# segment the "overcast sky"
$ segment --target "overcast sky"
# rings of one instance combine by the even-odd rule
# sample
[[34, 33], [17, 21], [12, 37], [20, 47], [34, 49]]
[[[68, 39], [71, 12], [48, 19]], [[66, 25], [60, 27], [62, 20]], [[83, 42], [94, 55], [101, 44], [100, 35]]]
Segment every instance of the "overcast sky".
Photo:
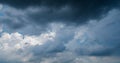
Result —
[[120, 11], [120, 0], [0, 0], [0, 63], [120, 63]]

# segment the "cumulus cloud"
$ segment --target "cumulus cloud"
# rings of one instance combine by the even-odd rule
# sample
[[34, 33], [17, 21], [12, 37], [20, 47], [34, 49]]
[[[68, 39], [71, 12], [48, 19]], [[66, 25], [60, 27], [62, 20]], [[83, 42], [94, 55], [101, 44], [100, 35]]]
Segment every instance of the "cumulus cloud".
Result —
[[8, 34], [10, 33], [2, 33], [2, 35], [0, 39], [0, 47], [1, 53], [0, 51], [1, 55], [0, 53], [1, 58], [0, 56], [1, 59], [2, 58], [6, 60], [2, 60], [0, 59], [0, 63], [1, 61], [5, 62], [3, 61], [8, 62], [6, 61], [10, 62], [8, 61], [15, 62], [25, 62], [29, 60], [29, 57], [30, 59], [32, 55], [30, 51], [30, 48], [36, 46], [37, 45], [41, 45], [46, 42], [48, 41], [52, 41], [55, 36], [54, 33], [42, 34], [41, 35], [36, 37], [37, 36], [23, 36], [22, 34], [15, 32], [17, 33]]
[[119, 7], [120, 5], [120, 1], [116, 0], [86, 0], [50, 0], [52, 1], [46, 0], [23, 0], [12, 0], [14, 1], [6, 0], [0, 0], [1, 4], [0, 5], [0, 53], [0, 63], [119, 63], [120, 61], [120, 45], [120, 33], [119, 35], [120, 30], [119, 25], [120, 27], [120, 17], [119, 19], [120, 13]]
[[[119, 10], [113, 10], [109, 12], [108, 16], [107, 16], [99, 21], [92, 20], [90, 21], [86, 24], [81, 26], [67, 25], [63, 23], [49, 23], [47, 29], [46, 27], [46, 32], [42, 32], [41, 34], [37, 35], [28, 35], [22, 34], [18, 32], [14, 32], [10, 33], [4, 31], [1, 33], [0, 42], [0, 62], [7, 63], [9, 62], [14, 63], [46, 63], [80, 63], [78, 62], [87, 63], [116, 63], [120, 62], [119, 60], [120, 46], [119, 48], [120, 42], [119, 43], [120, 39], [119, 36], [120, 29], [118, 28], [120, 23], [119, 20], [120, 20], [119, 16], [120, 14]], [[116, 16], [118, 17], [113, 17]]]

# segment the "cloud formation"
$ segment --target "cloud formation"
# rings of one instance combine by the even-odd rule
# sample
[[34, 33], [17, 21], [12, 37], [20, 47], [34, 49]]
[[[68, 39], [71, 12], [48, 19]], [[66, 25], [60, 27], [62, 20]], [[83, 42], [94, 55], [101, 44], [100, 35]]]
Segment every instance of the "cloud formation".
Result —
[[13, 1], [7, 0], [0, 0], [0, 63], [120, 63], [120, 32], [120, 27], [119, 29], [120, 24], [120, 20], [119, 15], [120, 17], [120, 11], [119, 9], [120, 5], [120, 1], [118, 0], [66, 0], [16, 0], [11, 0]]
[[[18, 14], [20, 9], [24, 9], [25, 10], [25, 9], [33, 7], [33, 8], [30, 10], [35, 11], [35, 7], [37, 7], [37, 11], [35, 12], [31, 12], [25, 11], [27, 12], [28, 12], [28, 19], [30, 19], [29, 23], [30, 22], [32, 21], [38, 23], [41, 25], [41, 24], [45, 24], [51, 22], [63, 22], [68, 24], [69, 23], [78, 23], [76, 24], [87, 23], [85, 22], [91, 20], [95, 19], [99, 19], [105, 16], [111, 9], [115, 9], [119, 8], [120, 4], [119, 6], [120, 1], [116, 0], [112, 1], [114, 0], [89, 0], [91, 1], [87, 0], [33, 0], [35, 1], [31, 0], [12, 0], [14, 1], [6, 0], [7, 1], [1, 0], [1, 4], [3, 4], [7, 5], [11, 7], [11, 6], [17, 9], [18, 13], [17, 11]], [[15, 26], [16, 28], [20, 26], [19, 25], [20, 25], [23, 26], [20, 24], [19, 23], [18, 26]], [[20, 18], [17, 18], [22, 20], [20, 21], [25, 21]], [[16, 14], [16, 12], [11, 13], [14, 14]], [[11, 10], [8, 11], [12, 12]], [[22, 14], [25, 12], [23, 11], [22, 11], [23, 13]], [[12, 18], [12, 15], [8, 15], [11, 16]], [[16, 18], [18, 17], [16, 16], [15, 16]], [[25, 14], [26, 16], [26, 13]]]
[[[49, 26], [46, 31], [47, 32], [42, 32], [41, 34], [37, 35], [24, 35], [18, 32], [12, 33], [4, 32], [4, 30], [1, 34], [0, 41], [0, 62], [9, 63], [7, 62], [16, 63], [55, 63], [80, 63], [78, 62], [87, 63], [109, 63], [116, 63], [120, 62], [119, 60], [120, 46], [119, 48], [120, 42], [119, 43], [120, 39], [119, 36], [120, 29], [116, 27], [118, 27], [120, 23], [119, 20], [120, 20], [119, 16], [120, 14], [119, 10], [113, 10], [109, 12], [108, 16], [107, 16], [99, 21], [92, 20], [86, 24], [81, 26], [69, 26], [65, 24], [61, 23], [52, 23], [47, 26]], [[111, 30], [116, 29], [113, 31]], [[116, 16], [118, 17], [113, 17]], [[112, 32], [109, 32], [110, 31]], [[4, 59], [6, 60], [3, 60]], [[106, 61], [107, 60], [109, 61]]]

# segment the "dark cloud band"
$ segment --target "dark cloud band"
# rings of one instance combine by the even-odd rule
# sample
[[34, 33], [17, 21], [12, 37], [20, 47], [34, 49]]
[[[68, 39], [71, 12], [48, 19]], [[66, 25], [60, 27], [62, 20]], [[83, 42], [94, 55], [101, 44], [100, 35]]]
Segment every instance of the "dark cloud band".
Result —
[[[9, 5], [16, 8], [23, 9], [24, 9], [28, 7], [32, 7], [30, 6], [37, 7], [35, 6], [39, 7], [44, 6], [45, 8], [49, 8], [47, 9], [41, 14], [40, 12], [32, 14], [29, 15], [30, 18], [34, 21], [38, 23], [44, 23], [44, 24], [49, 22], [56, 21], [65, 22], [70, 23], [68, 22], [77, 23], [84, 23], [89, 20], [94, 19], [98, 19], [102, 17], [110, 10], [114, 8], [120, 7], [119, 6], [120, 1], [118, 0], [11, 0], [13, 1], [9, 0], [0, 0], [1, 3]], [[66, 6], [70, 7], [68, 8], [70, 9], [66, 9], [66, 11], [60, 11], [60, 10], [64, 8]], [[60, 12], [59, 14], [59, 10]]]

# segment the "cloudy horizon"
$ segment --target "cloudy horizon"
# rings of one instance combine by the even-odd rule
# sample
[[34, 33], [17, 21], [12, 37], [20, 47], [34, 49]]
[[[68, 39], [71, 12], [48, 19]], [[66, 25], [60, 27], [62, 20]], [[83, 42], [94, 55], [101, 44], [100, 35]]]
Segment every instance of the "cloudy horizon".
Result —
[[118, 0], [0, 0], [0, 63], [120, 63], [120, 27], [120, 1]]

